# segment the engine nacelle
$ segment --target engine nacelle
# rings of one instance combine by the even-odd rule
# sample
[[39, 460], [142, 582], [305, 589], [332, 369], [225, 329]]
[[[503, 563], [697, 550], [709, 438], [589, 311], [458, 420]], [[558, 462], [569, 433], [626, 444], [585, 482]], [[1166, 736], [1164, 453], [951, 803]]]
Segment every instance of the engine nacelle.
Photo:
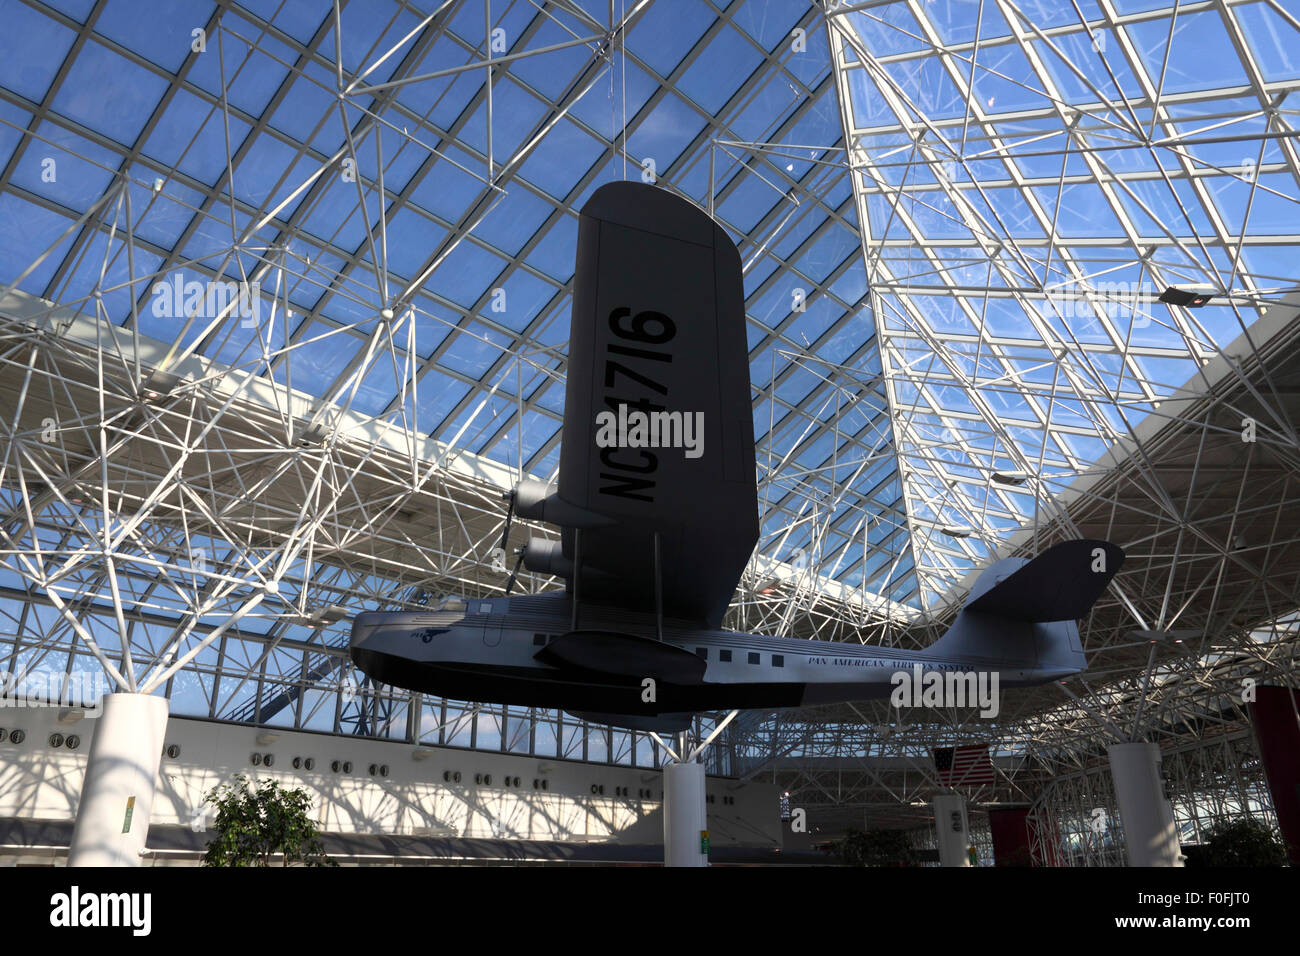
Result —
[[522, 518], [534, 520], [545, 520], [545, 506], [548, 499], [556, 493], [556, 486], [545, 482], [530, 479], [519, 482], [514, 488], [515, 502], [515, 513]]
[[573, 573], [573, 562], [562, 554], [562, 541], [530, 538], [523, 552], [523, 566], [530, 571], [567, 578]]
[[569, 504], [559, 497], [556, 486], [535, 480], [526, 480], [518, 483], [514, 490], [515, 514], [524, 519], [535, 520], [562, 527], [573, 528], [590, 528], [610, 525], [614, 522], [603, 515]]

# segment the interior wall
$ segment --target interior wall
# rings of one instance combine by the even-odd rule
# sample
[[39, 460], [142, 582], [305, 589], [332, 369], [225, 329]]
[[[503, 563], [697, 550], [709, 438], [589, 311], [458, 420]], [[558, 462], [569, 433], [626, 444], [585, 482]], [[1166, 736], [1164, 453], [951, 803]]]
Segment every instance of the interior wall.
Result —
[[[177, 757], [162, 757], [151, 823], [205, 826], [203, 794], [242, 773], [309, 790], [317, 823], [324, 832], [572, 841], [608, 841], [632, 844], [662, 843], [662, 774], [656, 770], [571, 761], [280, 730], [171, 717], [166, 734], [167, 745], [180, 747]], [[58, 708], [0, 706], [0, 727], [6, 731], [0, 750], [0, 819], [73, 820], [96, 720], [60, 721]], [[780, 847], [779, 793], [775, 786], [711, 777], [707, 779], [709, 837], [714, 845]], [[314, 760], [314, 769], [293, 768], [294, 758]], [[252, 764], [253, 755], [272, 756], [271, 766]], [[79, 747], [71, 751], [65, 741], [70, 734], [79, 737]], [[66, 738], [62, 746], [51, 747], [50, 736], [57, 733]], [[21, 744], [11, 742], [14, 729], [26, 732]], [[351, 763], [350, 772], [332, 767]]]

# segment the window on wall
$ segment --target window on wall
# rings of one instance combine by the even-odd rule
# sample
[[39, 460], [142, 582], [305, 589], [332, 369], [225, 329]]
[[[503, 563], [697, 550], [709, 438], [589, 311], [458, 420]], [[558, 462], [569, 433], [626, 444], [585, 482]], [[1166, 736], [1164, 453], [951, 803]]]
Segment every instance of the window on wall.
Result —
[[534, 753], [538, 755], [556, 756], [558, 743], [555, 718], [539, 719], [535, 722], [534, 731]]
[[444, 733], [444, 743], [449, 746], [466, 747], [472, 746], [474, 717], [475, 713], [473, 709], [448, 704], [446, 710], [446, 717]]
[[613, 735], [613, 758], [611, 762], [632, 765], [634, 756], [633, 743], [633, 736], [631, 732], [622, 730], [614, 730]]
[[472, 746], [481, 750], [498, 750], [502, 748], [502, 716], [498, 711], [483, 709], [478, 712], [475, 719], [475, 739]]
[[610, 744], [611, 728], [604, 725], [591, 725], [588, 729], [586, 740], [587, 752], [585, 759], [595, 762], [608, 762], [610, 758]]
[[639, 733], [635, 735], [636, 741], [636, 753], [635, 762], [637, 766], [650, 767], [655, 767], [655, 748], [652, 740], [648, 735]]
[[578, 723], [565, 721], [562, 728], [562, 749], [560, 756], [566, 759], [585, 759], [586, 756], [584, 746], [585, 739], [582, 725]]

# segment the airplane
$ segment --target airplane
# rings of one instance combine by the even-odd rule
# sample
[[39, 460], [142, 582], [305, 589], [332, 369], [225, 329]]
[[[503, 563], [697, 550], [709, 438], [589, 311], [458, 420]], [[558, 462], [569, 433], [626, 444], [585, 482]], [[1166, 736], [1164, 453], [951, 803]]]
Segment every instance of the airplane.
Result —
[[[555, 485], [527, 479], [510, 491], [501, 555], [515, 516], [558, 527], [560, 540], [532, 538], [522, 550], [502, 597], [445, 599], [433, 609], [359, 613], [353, 621], [349, 657], [362, 672], [386, 684], [453, 699], [563, 710], [584, 720], [637, 730], [680, 732], [700, 712], [786, 708], [888, 697], [902, 671], [997, 674], [1000, 687], [1030, 686], [1063, 679], [1088, 667], [1077, 627], [1123, 564], [1124, 550], [1104, 540], [1063, 541], [1031, 559], [1006, 557], [983, 571], [946, 634], [920, 651], [722, 630], [722, 619], [760, 535], [741, 259], [724, 229], [699, 207], [655, 185], [617, 181], [596, 189], [580, 212], [560, 463]], [[565, 579], [565, 590], [510, 596], [520, 566]]]

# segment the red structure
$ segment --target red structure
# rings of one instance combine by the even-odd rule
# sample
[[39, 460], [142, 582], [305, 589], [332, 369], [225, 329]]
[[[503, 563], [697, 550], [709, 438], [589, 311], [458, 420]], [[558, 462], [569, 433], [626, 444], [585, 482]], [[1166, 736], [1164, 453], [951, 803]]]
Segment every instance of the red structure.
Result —
[[1249, 711], [1276, 814], [1292, 866], [1300, 865], [1300, 721], [1297, 717], [1300, 695], [1288, 687], [1259, 686], [1256, 690], [1256, 699], [1249, 704]]
[[1062, 866], [1063, 862], [1055, 839], [1043, 839], [1039, 854], [1046, 859], [1035, 859], [1033, 848], [1037, 826], [1028, 806], [992, 808], [988, 810], [995, 866]]
[[988, 810], [995, 862], [996, 866], [1032, 866], [1029, 807], [1016, 808], [996, 808]]

